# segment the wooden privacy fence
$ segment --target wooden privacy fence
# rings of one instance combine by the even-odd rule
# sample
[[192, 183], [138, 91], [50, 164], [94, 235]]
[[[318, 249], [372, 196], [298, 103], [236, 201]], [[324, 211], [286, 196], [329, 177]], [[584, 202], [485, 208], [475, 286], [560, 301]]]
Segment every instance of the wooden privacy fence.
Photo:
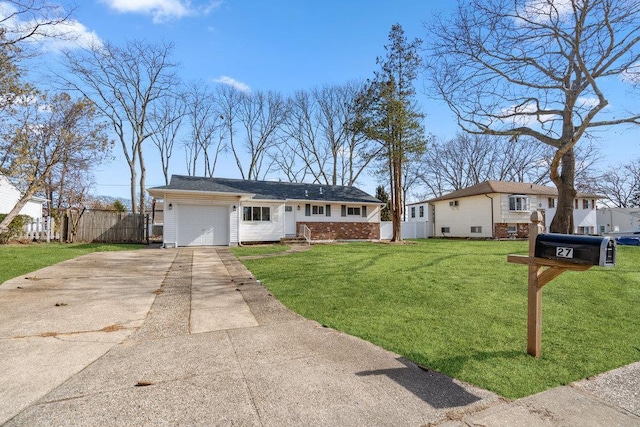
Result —
[[84, 210], [68, 210], [65, 214], [62, 221], [62, 240], [68, 242], [127, 243], [148, 243], [149, 216], [124, 212]]

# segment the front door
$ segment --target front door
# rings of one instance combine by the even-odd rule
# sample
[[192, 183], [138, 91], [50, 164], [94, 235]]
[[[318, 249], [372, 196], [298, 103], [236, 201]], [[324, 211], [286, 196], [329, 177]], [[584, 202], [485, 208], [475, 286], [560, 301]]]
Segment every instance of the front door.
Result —
[[294, 206], [290, 205], [285, 205], [285, 236], [296, 236], [296, 226], [295, 217]]

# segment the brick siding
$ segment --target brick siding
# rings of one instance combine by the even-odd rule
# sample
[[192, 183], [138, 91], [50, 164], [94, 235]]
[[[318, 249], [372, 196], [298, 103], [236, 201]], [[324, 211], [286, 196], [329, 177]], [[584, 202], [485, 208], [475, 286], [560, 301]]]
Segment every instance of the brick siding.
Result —
[[298, 222], [296, 226], [305, 225], [311, 230], [311, 240], [379, 240], [380, 236], [380, 223], [354, 222]]

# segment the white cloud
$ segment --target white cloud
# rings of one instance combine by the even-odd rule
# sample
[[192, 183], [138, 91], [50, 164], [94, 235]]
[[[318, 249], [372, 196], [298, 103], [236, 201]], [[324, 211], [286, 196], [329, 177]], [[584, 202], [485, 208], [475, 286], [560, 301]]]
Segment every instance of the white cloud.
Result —
[[544, 22], [553, 19], [555, 20], [573, 12], [572, 0], [529, 0], [518, 13], [522, 18], [536, 22]]
[[640, 84], [640, 64], [635, 63], [622, 72], [621, 77], [622, 81], [627, 83], [636, 84]]
[[[53, 25], [44, 25], [39, 28], [38, 33], [34, 34], [27, 39], [27, 42], [35, 44], [44, 51], [53, 52], [80, 47], [102, 46], [102, 41], [96, 33], [90, 30], [77, 20], [68, 19], [60, 23]], [[20, 19], [23, 15], [20, 14], [15, 6], [9, 3], [0, 1], [0, 21], [11, 36], [17, 37], [22, 34], [29, 34], [41, 21], [34, 19]], [[53, 4], [52, 7], [58, 8], [60, 17], [66, 15], [63, 9]]]
[[192, 6], [191, 0], [100, 0], [105, 4], [112, 9], [120, 13], [134, 13], [148, 15], [152, 16], [154, 23], [162, 23], [168, 21], [198, 14], [200, 13], [206, 15], [217, 8], [222, 4], [222, 0], [214, 0], [205, 5], [196, 7]]
[[246, 84], [227, 76], [221, 76], [213, 81], [216, 81], [214, 82], [225, 84], [233, 87], [243, 92], [247, 93], [251, 92], [251, 88]]
[[88, 29], [81, 23], [75, 20], [71, 20], [57, 25], [49, 30], [47, 34], [48, 37], [43, 37], [39, 40], [42, 45], [42, 50], [53, 52], [77, 48], [84, 48], [99, 47], [103, 46], [103, 42], [95, 32]]

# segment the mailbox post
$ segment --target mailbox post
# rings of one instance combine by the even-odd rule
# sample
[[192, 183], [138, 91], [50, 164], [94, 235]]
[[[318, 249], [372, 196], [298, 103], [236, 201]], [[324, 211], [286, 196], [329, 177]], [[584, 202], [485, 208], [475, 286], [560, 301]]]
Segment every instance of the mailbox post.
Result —
[[586, 271], [594, 265], [609, 266], [615, 265], [616, 248], [615, 241], [608, 238], [554, 234], [543, 235], [542, 214], [535, 210], [531, 215], [531, 222], [529, 230], [529, 256], [508, 255], [507, 261], [513, 263], [524, 264], [528, 266], [528, 284], [527, 349], [528, 354], [537, 358], [541, 356], [542, 304], [542, 287], [567, 270], [578, 271]]

